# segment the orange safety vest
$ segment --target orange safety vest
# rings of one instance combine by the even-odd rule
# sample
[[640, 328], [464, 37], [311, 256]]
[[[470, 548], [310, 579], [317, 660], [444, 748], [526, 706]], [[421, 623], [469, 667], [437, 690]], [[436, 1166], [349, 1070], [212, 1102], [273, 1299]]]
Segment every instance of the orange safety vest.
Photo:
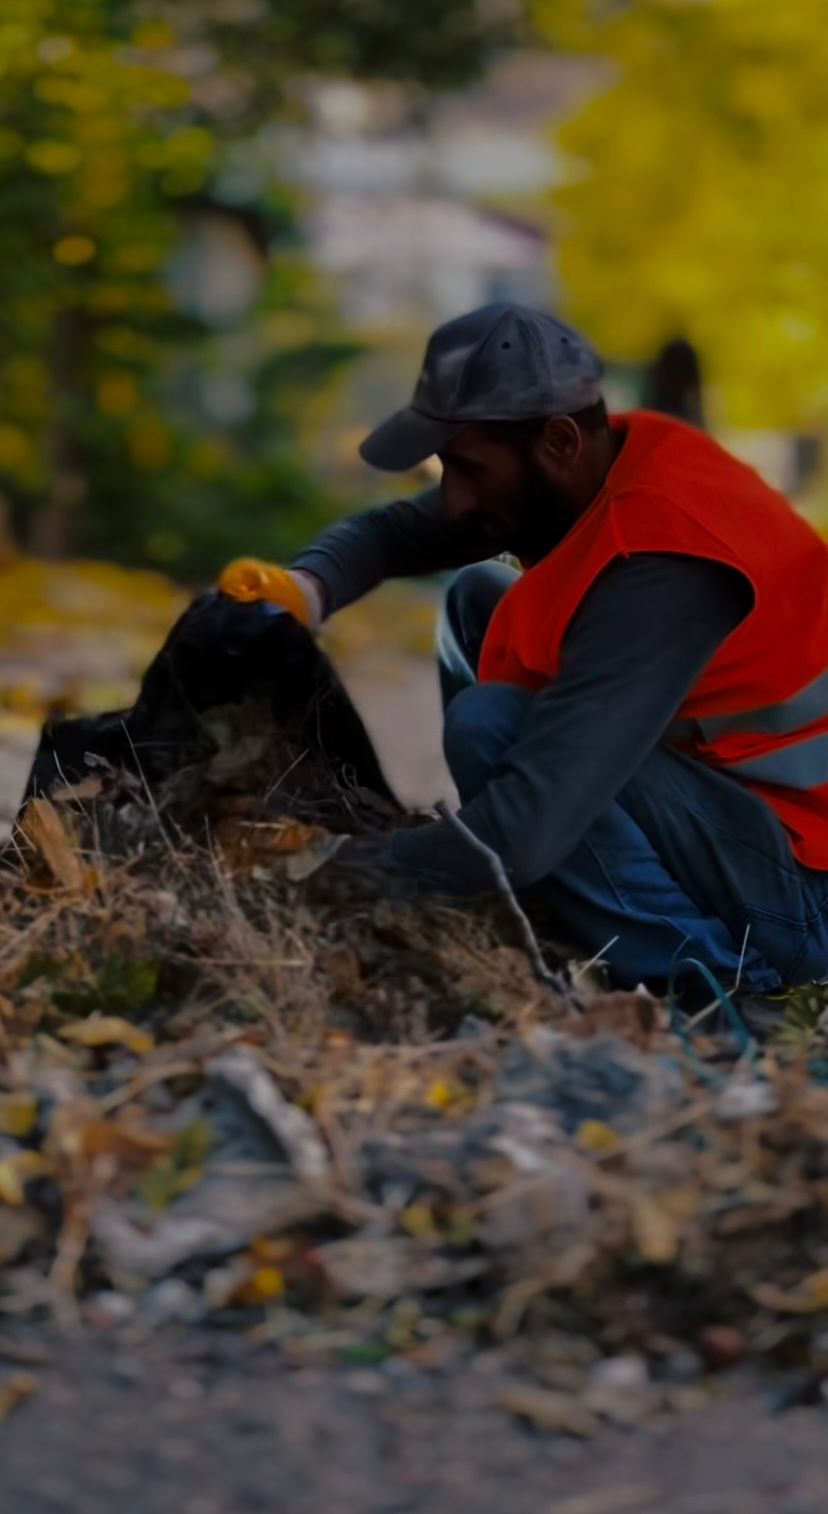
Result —
[[786, 827], [795, 857], [812, 868], [828, 870], [828, 546], [779, 493], [708, 437], [675, 420], [645, 411], [613, 418], [613, 428], [624, 437], [623, 446], [598, 495], [560, 544], [510, 588], [494, 612], [480, 657], [480, 680], [513, 683], [535, 692], [556, 678], [566, 630], [592, 584], [613, 559], [639, 553], [679, 554], [718, 561], [738, 570], [752, 583], [754, 608], [717, 651], [679, 708], [665, 742], [747, 784], [764, 798]]

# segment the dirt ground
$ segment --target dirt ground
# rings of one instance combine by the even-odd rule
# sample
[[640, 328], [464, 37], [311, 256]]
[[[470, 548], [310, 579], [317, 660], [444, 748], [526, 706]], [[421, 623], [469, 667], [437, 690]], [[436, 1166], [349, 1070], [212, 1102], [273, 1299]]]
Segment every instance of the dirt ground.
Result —
[[828, 1492], [824, 1408], [799, 1408], [775, 1415], [768, 1397], [744, 1387], [723, 1390], [718, 1404], [634, 1430], [608, 1429], [598, 1439], [584, 1442], [529, 1430], [495, 1406], [504, 1365], [492, 1351], [446, 1373], [424, 1373], [393, 1359], [380, 1370], [290, 1366], [274, 1349], [253, 1350], [233, 1334], [158, 1339], [140, 1348], [109, 1341], [58, 1345], [39, 1392], [0, 1429], [3, 1514], [248, 1514], [503, 1514], [618, 1514], [824, 1514]]

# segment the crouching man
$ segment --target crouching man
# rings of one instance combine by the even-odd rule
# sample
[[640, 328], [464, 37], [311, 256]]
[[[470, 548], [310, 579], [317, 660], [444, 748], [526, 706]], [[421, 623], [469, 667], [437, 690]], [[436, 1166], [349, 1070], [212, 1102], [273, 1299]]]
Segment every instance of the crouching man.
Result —
[[[828, 548], [783, 497], [711, 439], [677, 421], [645, 412], [608, 417], [601, 394], [599, 360], [584, 340], [558, 320], [517, 305], [493, 305], [452, 321], [432, 334], [412, 403], [380, 425], [360, 451], [376, 468], [403, 472], [436, 453], [443, 464], [440, 487], [345, 520], [321, 534], [278, 579], [277, 599], [312, 626], [388, 579], [455, 570], [438, 635], [446, 756], [459, 791], [464, 823], [500, 855], [516, 888], [540, 887], [564, 938], [604, 957], [617, 983], [662, 985], [681, 956], [702, 960], [728, 987], [737, 980], [756, 996], [828, 976]], [[466, 895], [491, 888], [486, 862], [445, 820], [392, 833], [382, 858], [386, 866], [419, 874], [436, 888]], [[523, 573], [494, 559], [504, 552], [520, 560]]]

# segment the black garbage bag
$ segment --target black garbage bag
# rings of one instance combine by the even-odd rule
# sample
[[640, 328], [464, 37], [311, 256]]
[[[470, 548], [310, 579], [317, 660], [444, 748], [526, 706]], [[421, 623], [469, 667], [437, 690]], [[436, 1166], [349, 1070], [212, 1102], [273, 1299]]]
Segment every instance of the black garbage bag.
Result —
[[365, 790], [398, 807], [384, 777], [369, 736], [340, 679], [311, 634], [289, 614], [264, 603], [241, 604], [214, 591], [199, 596], [176, 623], [144, 677], [133, 708], [94, 716], [54, 720], [44, 725], [23, 800], [84, 779], [104, 766], [136, 773], [151, 790], [156, 790], [182, 769], [208, 755], [211, 745], [210, 712], [243, 707], [264, 708], [277, 746], [282, 735], [324, 767], [334, 785]]

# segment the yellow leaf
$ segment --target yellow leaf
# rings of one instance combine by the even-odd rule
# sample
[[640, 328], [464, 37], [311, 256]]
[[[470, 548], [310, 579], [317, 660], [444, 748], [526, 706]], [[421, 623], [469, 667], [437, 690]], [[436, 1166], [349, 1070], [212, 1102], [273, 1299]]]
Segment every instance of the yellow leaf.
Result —
[[578, 1147], [584, 1152], [609, 1153], [616, 1151], [621, 1144], [617, 1133], [609, 1126], [602, 1121], [594, 1120], [586, 1120], [581, 1123], [575, 1135], [575, 1140]]
[[137, 1055], [145, 1055], [154, 1048], [153, 1038], [121, 1017], [96, 1015], [63, 1027], [59, 1032], [61, 1038], [89, 1048], [120, 1044]]
[[760, 1305], [773, 1311], [788, 1314], [803, 1314], [815, 1313], [828, 1308], [828, 1269], [821, 1269], [806, 1277], [796, 1288], [789, 1290], [783, 1289], [772, 1283], [760, 1283], [751, 1288], [751, 1295]]
[[48, 1164], [42, 1155], [33, 1151], [22, 1151], [0, 1161], [0, 1203], [4, 1203], [12, 1207], [20, 1207], [24, 1203], [26, 1182], [33, 1178], [41, 1175], [48, 1170]]
[[38, 1390], [38, 1380], [33, 1374], [25, 1372], [16, 1372], [0, 1383], [0, 1423], [4, 1420], [18, 1407], [32, 1396]]
[[458, 1088], [457, 1084], [447, 1079], [437, 1078], [431, 1084], [427, 1091], [425, 1101], [430, 1108], [441, 1111], [446, 1110], [463, 1100], [465, 1090]]
[[632, 1193], [630, 1200], [630, 1214], [634, 1238], [639, 1253], [643, 1260], [655, 1265], [665, 1265], [675, 1260], [678, 1251], [679, 1233], [676, 1220], [657, 1199], [642, 1193]]
[[433, 1237], [437, 1233], [431, 1208], [426, 1204], [416, 1203], [407, 1206], [401, 1214], [400, 1221], [403, 1229], [410, 1235], [418, 1239]]
[[50, 800], [40, 797], [29, 800], [20, 823], [20, 827], [26, 839], [47, 865], [57, 882], [68, 888], [82, 889], [84, 884], [84, 869], [55, 808]]
[[285, 1290], [285, 1278], [280, 1268], [273, 1266], [265, 1266], [257, 1269], [249, 1279], [233, 1294], [233, 1301], [243, 1304], [254, 1304], [267, 1302], [281, 1296]]
[[0, 1202], [12, 1207], [20, 1207], [24, 1201], [24, 1185], [14, 1158], [0, 1160]]
[[37, 1120], [38, 1106], [36, 1099], [30, 1093], [20, 1092], [0, 1095], [0, 1134], [16, 1138], [24, 1138], [30, 1134]]

